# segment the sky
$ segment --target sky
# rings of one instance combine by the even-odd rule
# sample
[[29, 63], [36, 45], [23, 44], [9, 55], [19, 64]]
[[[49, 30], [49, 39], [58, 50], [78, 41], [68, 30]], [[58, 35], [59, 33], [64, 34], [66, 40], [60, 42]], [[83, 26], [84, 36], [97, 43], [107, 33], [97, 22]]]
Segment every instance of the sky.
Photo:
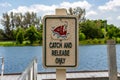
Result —
[[[24, 13], [29, 11], [30, 12], [36, 12], [38, 16], [42, 16], [42, 17], [46, 15], [54, 15], [55, 13], [55, 9], [58, 8], [64, 8], [69, 9], [71, 6], [72, 8], [79, 7], [84, 8], [86, 11], [86, 15], [85, 15], [87, 19], [93, 20], [100, 19], [107, 20], [108, 25], [109, 24], [113, 24], [118, 27], [120, 27], [120, 0], [0, 0], [0, 19], [2, 18], [2, 14], [8, 12], [6, 13], [15, 12], [20, 12]], [[4, 28], [1, 26], [0, 24], [0, 28]]]

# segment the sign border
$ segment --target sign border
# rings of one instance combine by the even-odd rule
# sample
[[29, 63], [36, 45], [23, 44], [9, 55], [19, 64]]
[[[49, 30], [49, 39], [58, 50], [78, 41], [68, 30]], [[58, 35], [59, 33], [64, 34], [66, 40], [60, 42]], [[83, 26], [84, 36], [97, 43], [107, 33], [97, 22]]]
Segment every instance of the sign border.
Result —
[[[43, 37], [44, 42], [43, 40], [44, 48], [44, 60], [43, 58], [44, 66], [47, 67], [60, 67], [58, 68], [62, 67], [60, 68], [71, 67], [76, 67], [78, 64], [78, 58], [77, 60], [78, 54], [78, 25], [76, 16], [70, 16], [72, 15], [66, 16], [60, 15], [62, 16], [58, 15], [60, 16], [56, 15], [48, 15], [44, 17], [44, 29], [43, 27], [44, 31], [44, 34], [43, 32], [44, 36], [43, 35], [44, 39]], [[47, 61], [46, 58], [47, 60], [46, 56], [47, 52], [46, 54], [47, 47], [46, 49], [46, 35], [47, 37], [46, 31], [46, 27], [47, 27], [46, 23], [47, 19], [74, 19], [75, 21], [75, 65], [59, 65], [61, 66], [57, 65], [54, 65], [50, 66], [52, 65], [47, 65], [46, 62]]]

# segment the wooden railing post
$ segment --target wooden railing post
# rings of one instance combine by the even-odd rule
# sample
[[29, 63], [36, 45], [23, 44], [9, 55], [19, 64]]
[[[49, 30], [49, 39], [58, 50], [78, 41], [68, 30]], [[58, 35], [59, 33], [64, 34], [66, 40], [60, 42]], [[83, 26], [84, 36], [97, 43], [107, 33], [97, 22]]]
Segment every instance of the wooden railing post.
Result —
[[1, 75], [0, 80], [4, 80], [1, 78], [3, 78], [4, 70], [4, 57], [0, 57], [1, 61], [2, 61], [1, 64]]
[[116, 57], [116, 47], [115, 46], [116, 42], [113, 40], [109, 40], [108, 39], [107, 44], [108, 57], [109, 71], [109, 80], [117, 80], [117, 70]]
[[36, 58], [32, 60], [34, 61], [30, 62], [32, 63], [28, 65], [28, 66], [18, 79], [19, 80], [37, 80], [37, 59]]
[[33, 80], [37, 80], [37, 60], [35, 60], [34, 63], [33, 70], [34, 68], [33, 73]]

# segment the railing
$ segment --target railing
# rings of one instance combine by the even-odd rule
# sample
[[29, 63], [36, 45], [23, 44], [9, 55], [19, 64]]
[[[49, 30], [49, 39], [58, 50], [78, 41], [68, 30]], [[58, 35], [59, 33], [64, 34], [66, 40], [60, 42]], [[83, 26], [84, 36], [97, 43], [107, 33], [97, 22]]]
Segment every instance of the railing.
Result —
[[32, 61], [21, 75], [18, 79], [19, 80], [37, 80], [37, 59], [35, 57]]
[[4, 57], [0, 57], [1, 61], [1, 76], [0, 80], [2, 80], [4, 71]]

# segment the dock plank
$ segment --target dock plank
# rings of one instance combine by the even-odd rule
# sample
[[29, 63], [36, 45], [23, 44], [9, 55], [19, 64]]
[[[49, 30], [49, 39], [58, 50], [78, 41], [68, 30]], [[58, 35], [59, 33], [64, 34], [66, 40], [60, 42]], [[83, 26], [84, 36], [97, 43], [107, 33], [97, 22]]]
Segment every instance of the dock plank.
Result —
[[[102, 79], [95, 79], [98, 80], [106, 80], [103, 78], [108, 78], [108, 71], [90, 71], [86, 72], [88, 71], [82, 72], [84, 71], [80, 72], [82, 71], [78, 71], [74, 72], [67, 72], [66, 76], [67, 78], [67, 80], [91, 80], [93, 77], [94, 79], [96, 78], [100, 78]], [[55, 72], [53, 73], [38, 73], [37, 78], [37, 80], [55, 80], [56, 78], [56, 73]], [[12, 75], [13, 74], [9, 75], [11, 74], [7, 75], [4, 75], [2, 79], [3, 80], [17, 80], [20, 75], [21, 74], [17, 75], [19, 74], [15, 75], [16, 74]], [[120, 77], [120, 74], [118, 74], [118, 77]]]

